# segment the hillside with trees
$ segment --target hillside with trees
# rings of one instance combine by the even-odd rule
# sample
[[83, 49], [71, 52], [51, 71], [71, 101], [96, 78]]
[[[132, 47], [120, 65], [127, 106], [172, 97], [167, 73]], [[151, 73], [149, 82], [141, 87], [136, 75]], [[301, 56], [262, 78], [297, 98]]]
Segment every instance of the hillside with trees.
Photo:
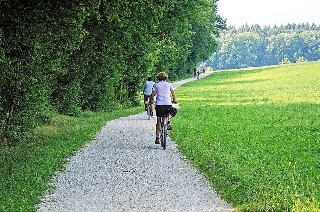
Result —
[[219, 70], [244, 68], [249, 67], [256, 67], [270, 65], [274, 65], [286, 63], [297, 63], [307, 61], [316, 61], [320, 59], [320, 26], [313, 24], [289, 24], [284, 26], [276, 26], [272, 27], [268, 26], [261, 27], [258, 25], [249, 26], [247, 25], [239, 28], [231, 27], [223, 31], [218, 39], [218, 46], [216, 52], [206, 61], [207, 65]]
[[146, 0], [94, 0], [90, 1], [78, 0], [71, 1], [53, 0], [46, 1], [42, 0], [0, 0], [0, 139], [4, 145], [13, 145], [24, 139], [25, 135], [37, 126], [50, 120], [53, 112], [69, 115], [76, 115], [86, 110], [95, 111], [109, 111], [138, 105], [138, 91], [141, 91], [141, 84], [148, 76], [152, 76], [161, 71], [166, 71], [169, 75], [171, 80], [180, 78], [188, 75], [198, 62], [207, 59], [214, 51], [217, 45], [214, 35], [218, 36], [218, 30], [225, 28], [225, 22], [217, 13], [217, 0], [210, 1], [206, 0], [191, 1], [171, 0], [152, 1]]

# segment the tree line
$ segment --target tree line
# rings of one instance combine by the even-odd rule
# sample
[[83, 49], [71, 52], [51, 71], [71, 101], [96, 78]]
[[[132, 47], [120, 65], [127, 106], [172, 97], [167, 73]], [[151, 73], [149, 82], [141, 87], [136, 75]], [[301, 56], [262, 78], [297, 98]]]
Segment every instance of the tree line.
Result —
[[154, 76], [157, 72], [166, 71], [172, 80], [190, 74], [196, 63], [209, 57], [214, 51], [217, 45], [215, 35], [225, 26], [225, 22], [217, 13], [217, 0], [210, 1], [206, 0], [191, 1], [187, 0], [93, 0], [89, 1], [81, 0], [66, 1], [62, 0], [0, 0], [0, 139], [4, 145], [13, 145], [26, 138], [27, 133], [31, 131], [36, 127], [49, 121], [54, 113], [70, 115], [77, 115], [86, 110], [95, 111], [109, 111], [139, 105], [138, 93], [141, 89], [142, 82], [149, 76]]
[[233, 27], [229, 27], [221, 33], [218, 39], [218, 46], [216, 52], [206, 61], [207, 65], [219, 70], [228, 69], [234, 69], [250, 67], [256, 67], [270, 65], [274, 65], [286, 63], [293, 63], [307, 61], [315, 61], [320, 59], [320, 26], [306, 23], [307, 24], [290, 24], [272, 27], [268, 26], [261, 27], [258, 25], [247, 25], [237, 28]]

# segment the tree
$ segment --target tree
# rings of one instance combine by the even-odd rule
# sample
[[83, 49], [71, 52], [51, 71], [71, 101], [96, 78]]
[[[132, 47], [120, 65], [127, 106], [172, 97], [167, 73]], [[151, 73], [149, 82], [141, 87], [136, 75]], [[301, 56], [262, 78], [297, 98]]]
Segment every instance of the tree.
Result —
[[273, 65], [281, 63], [287, 58], [290, 61], [298, 61], [302, 57], [309, 61], [320, 60], [320, 44], [319, 27], [313, 24], [311, 27], [309, 24], [289, 24], [285, 26], [281, 25], [280, 27], [276, 26], [272, 28], [269, 26], [265, 26], [262, 28], [258, 25], [250, 26], [246, 25], [239, 28], [231, 27], [221, 33], [221, 35], [218, 39], [218, 46], [215, 53], [205, 62], [216, 69], [224, 69], [241, 68], [251, 66], [258, 66]]
[[[62, 65], [71, 51], [75, 48], [81, 34], [76, 31], [68, 32], [69, 37], [64, 34], [65, 30], [70, 30], [68, 17], [77, 15], [78, 10], [69, 11], [65, 9], [77, 6], [73, 3], [69, 3], [62, 6], [59, 1], [55, 2], [29, 1], [2, 1], [0, 7], [1, 19], [0, 23], [1, 29], [1, 47], [2, 51], [0, 66], [2, 73], [0, 77], [1, 84], [0, 93], [1, 98], [0, 107], [0, 119], [2, 120], [0, 126], [0, 132], [2, 139], [6, 145], [10, 145], [19, 141], [24, 136], [26, 131], [28, 131], [49, 118], [48, 113], [50, 109], [49, 98], [51, 91], [52, 82], [56, 75], [63, 72]], [[59, 39], [59, 45], [54, 39]], [[65, 26], [60, 24], [65, 22]], [[69, 27], [64, 29], [63, 26]], [[56, 12], [54, 15], [52, 11]]]
[[219, 30], [224, 27], [225, 21], [216, 14], [217, 8], [217, 1], [200, 0], [199, 1], [175, 0], [151, 1], [147, 0], [94, 0], [90, 1], [78, 0], [71, 1], [53, 0], [45, 1], [0, 0], [0, 67], [2, 71], [0, 78], [0, 137], [5, 145], [12, 145], [16, 143], [35, 127], [49, 120], [53, 111], [69, 115], [76, 115], [85, 110], [97, 111], [101, 110], [108, 111], [120, 108], [138, 105], [137, 92], [145, 78], [159, 71], [167, 71], [172, 79], [182, 77], [188, 74], [198, 61], [206, 59], [214, 50], [217, 44], [215, 38]]

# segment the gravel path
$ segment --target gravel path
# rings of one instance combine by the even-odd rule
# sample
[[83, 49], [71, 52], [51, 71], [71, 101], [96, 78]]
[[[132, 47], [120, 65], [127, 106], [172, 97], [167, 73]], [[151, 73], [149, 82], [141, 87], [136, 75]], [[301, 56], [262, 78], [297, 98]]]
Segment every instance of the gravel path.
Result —
[[[96, 211], [115, 212], [123, 212], [128, 211], [132, 212], [163, 211], [182, 212], [192, 211], [196, 212], [221, 211], [232, 211], [232, 207], [223, 201], [219, 197], [202, 175], [190, 165], [177, 149], [176, 145], [168, 138], [166, 150], [162, 150], [161, 145], [154, 145], [156, 119], [147, 120], [146, 112], [139, 114], [107, 122], [95, 139], [70, 158], [65, 170], [53, 179], [54, 193], [48, 193], [37, 206], [38, 211], [79, 211], [92, 212]], [[193, 79], [181, 81], [173, 84], [175, 88]], [[202, 78], [208, 74], [201, 74]]]

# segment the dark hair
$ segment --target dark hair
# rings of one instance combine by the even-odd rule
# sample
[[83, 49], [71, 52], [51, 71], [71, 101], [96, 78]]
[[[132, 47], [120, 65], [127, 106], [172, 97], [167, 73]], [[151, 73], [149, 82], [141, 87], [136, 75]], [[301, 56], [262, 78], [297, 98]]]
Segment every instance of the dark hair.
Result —
[[148, 77], [148, 81], [151, 81], [152, 79], [152, 77]]

